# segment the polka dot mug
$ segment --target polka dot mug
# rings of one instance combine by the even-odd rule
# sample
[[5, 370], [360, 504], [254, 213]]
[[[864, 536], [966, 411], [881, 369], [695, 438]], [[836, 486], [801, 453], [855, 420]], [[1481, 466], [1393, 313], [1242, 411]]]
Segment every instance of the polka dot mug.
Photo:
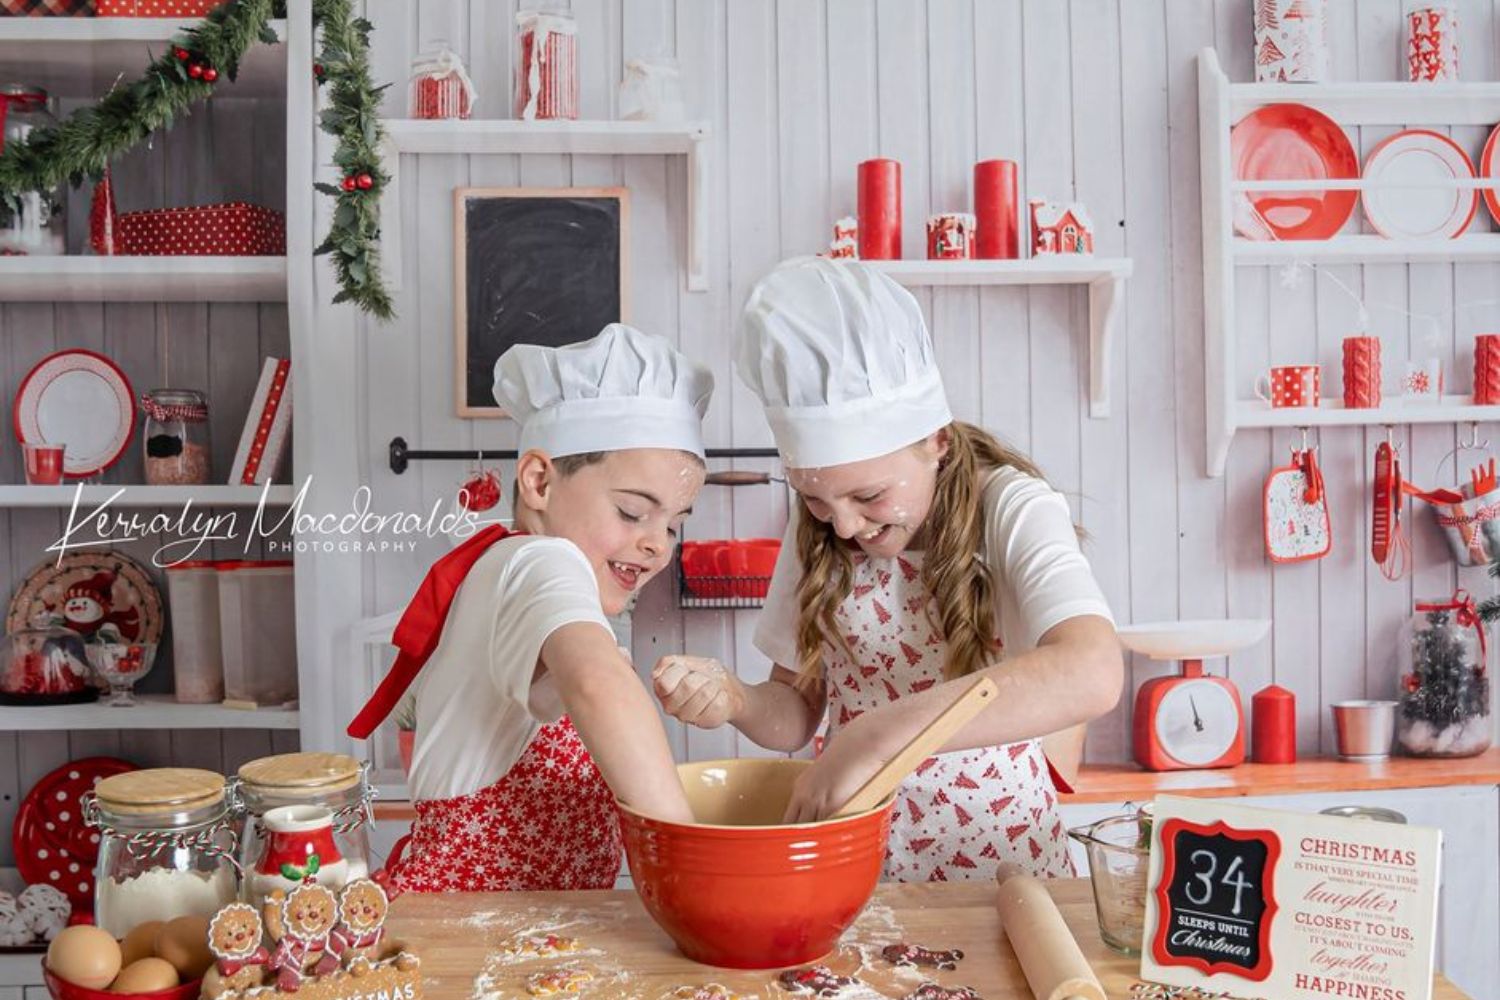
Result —
[[1254, 387], [1255, 394], [1274, 408], [1305, 407], [1319, 406], [1321, 379], [1321, 366], [1316, 364], [1273, 366], [1267, 375], [1259, 376]]

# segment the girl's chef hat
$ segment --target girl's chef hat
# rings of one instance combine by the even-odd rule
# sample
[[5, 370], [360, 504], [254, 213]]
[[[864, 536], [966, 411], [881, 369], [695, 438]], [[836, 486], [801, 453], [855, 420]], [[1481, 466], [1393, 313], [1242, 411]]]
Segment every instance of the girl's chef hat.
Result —
[[643, 448], [679, 449], [704, 457], [701, 422], [713, 390], [713, 375], [704, 367], [688, 359], [663, 338], [618, 323], [608, 325], [593, 339], [559, 348], [530, 345], [514, 345], [501, 356], [495, 366], [494, 398], [521, 424], [519, 450], [538, 449], [555, 458], [575, 454]]
[[877, 457], [913, 444], [952, 421], [927, 329], [915, 297], [885, 274], [859, 262], [806, 256], [782, 263], [754, 287], [747, 302], [736, 370], [762, 401], [783, 462], [794, 468], [828, 467]]

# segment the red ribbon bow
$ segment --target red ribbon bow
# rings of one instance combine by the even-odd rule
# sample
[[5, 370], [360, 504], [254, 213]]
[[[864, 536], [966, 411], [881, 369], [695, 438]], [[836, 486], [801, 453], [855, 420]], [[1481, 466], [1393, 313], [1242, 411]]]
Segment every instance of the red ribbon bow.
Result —
[[1474, 628], [1478, 636], [1481, 653], [1481, 668], [1487, 667], [1487, 630], [1479, 615], [1474, 599], [1466, 590], [1459, 588], [1449, 602], [1418, 603], [1415, 609], [1420, 612], [1426, 612], [1450, 610], [1455, 612], [1455, 620], [1461, 627]]

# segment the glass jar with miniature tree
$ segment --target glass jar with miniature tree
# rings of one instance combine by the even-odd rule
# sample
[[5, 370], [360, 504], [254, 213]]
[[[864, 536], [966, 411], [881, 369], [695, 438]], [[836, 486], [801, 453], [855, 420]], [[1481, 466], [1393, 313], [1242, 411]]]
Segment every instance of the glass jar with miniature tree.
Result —
[[[1486, 609], [1477, 608], [1472, 598], [1462, 589], [1450, 597], [1417, 601], [1399, 645], [1398, 707], [1396, 725], [1397, 742], [1410, 755], [1424, 757], [1464, 757], [1481, 753], [1492, 744], [1490, 689], [1487, 664]], [[1498, 607], [1488, 617], [1500, 614]]]

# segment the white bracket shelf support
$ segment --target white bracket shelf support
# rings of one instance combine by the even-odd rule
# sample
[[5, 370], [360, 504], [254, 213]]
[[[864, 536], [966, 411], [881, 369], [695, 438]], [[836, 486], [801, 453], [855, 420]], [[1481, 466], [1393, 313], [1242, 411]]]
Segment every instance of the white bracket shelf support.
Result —
[[401, 249], [400, 154], [499, 155], [538, 154], [593, 155], [684, 155], [687, 161], [686, 286], [692, 293], [708, 290], [707, 252], [709, 215], [706, 202], [709, 192], [708, 124], [703, 122], [668, 124], [650, 122], [587, 121], [435, 120], [388, 119], [384, 121], [383, 166], [390, 178], [381, 202], [383, 268], [388, 288], [400, 289]]
[[908, 261], [868, 261], [901, 284], [909, 287], [1077, 284], [1087, 285], [1089, 314], [1089, 416], [1098, 419], [1110, 417], [1110, 384], [1113, 344], [1122, 321], [1123, 288], [1134, 267], [1130, 258], [1099, 258], [1057, 254], [1020, 260]]

